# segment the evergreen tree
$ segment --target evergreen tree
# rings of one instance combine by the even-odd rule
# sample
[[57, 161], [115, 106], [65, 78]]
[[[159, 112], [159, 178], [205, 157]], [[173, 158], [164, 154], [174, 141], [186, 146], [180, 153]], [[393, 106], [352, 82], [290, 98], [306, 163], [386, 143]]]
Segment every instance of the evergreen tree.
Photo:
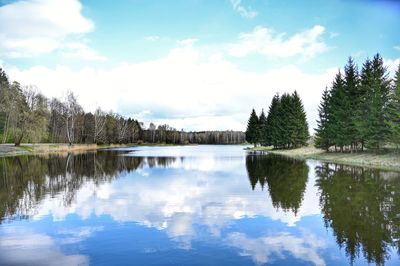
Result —
[[265, 137], [265, 136], [264, 132], [266, 131], [267, 123], [267, 119], [265, 115], [264, 111], [263, 109], [259, 117], [258, 124], [258, 143], [260, 143], [262, 145], [266, 145], [267, 141]]
[[389, 103], [388, 110], [388, 114], [389, 116], [388, 121], [388, 125], [390, 129], [390, 138], [389, 138], [391, 142], [397, 145], [397, 148], [399, 148], [400, 142], [400, 63], [397, 70], [398, 71], [396, 71]]
[[367, 144], [369, 148], [379, 149], [387, 139], [389, 135], [389, 128], [387, 124], [388, 118], [388, 113], [387, 104], [389, 100], [390, 92], [390, 81], [388, 77], [387, 68], [384, 66], [382, 57], [378, 54], [374, 56], [372, 63], [372, 83], [371, 90], [368, 96], [372, 102], [369, 105], [368, 115], [367, 130]]
[[315, 145], [317, 148], [321, 148], [327, 151], [328, 151], [332, 144], [331, 138], [332, 134], [329, 130], [330, 127], [329, 122], [330, 122], [329, 117], [330, 113], [329, 112], [329, 105], [330, 95], [328, 89], [329, 88], [325, 88], [322, 95], [322, 99], [320, 105], [318, 109], [319, 115], [319, 120], [317, 120], [317, 127], [315, 130], [316, 132]]
[[258, 142], [259, 136], [259, 125], [258, 121], [259, 121], [258, 117], [254, 109], [253, 109], [251, 113], [250, 117], [248, 121], [246, 133], [246, 141], [253, 144], [256, 146]]
[[[349, 106], [349, 110], [358, 110], [361, 104], [361, 100], [363, 96], [361, 92], [359, 81], [359, 76], [358, 72], [357, 67], [350, 56], [344, 70], [344, 89], [346, 97], [348, 101]], [[351, 145], [352, 150], [357, 147], [357, 145], [361, 138], [357, 129], [357, 122], [361, 118], [359, 118], [357, 113], [347, 112], [344, 118], [347, 124], [345, 130], [346, 130], [345, 134], [349, 139], [346, 140], [346, 144]]]
[[348, 134], [349, 130], [347, 129], [348, 123], [349, 114], [350, 106], [349, 101], [345, 92], [345, 84], [341, 72], [339, 71], [334, 80], [332, 86], [331, 95], [331, 99], [329, 107], [329, 111], [331, 120], [333, 126], [331, 131], [333, 142], [335, 145], [339, 146], [342, 152], [344, 146], [350, 143]]
[[266, 140], [266, 145], [271, 146], [278, 147], [279, 129], [278, 131], [279, 125], [279, 120], [278, 113], [280, 106], [280, 98], [278, 94], [276, 94], [272, 99], [267, 118], [267, 125], [264, 132]]
[[289, 148], [289, 147], [291, 143], [291, 139], [290, 138], [293, 133], [292, 132], [294, 131], [292, 119], [292, 100], [290, 95], [286, 93], [284, 93], [281, 97], [280, 101], [280, 105], [278, 111], [279, 125], [277, 129], [278, 129], [278, 146], [281, 148]]
[[291, 111], [292, 111], [290, 124], [292, 129], [290, 137], [290, 142], [294, 147], [306, 145], [309, 138], [308, 123], [307, 124], [306, 114], [304, 110], [304, 107], [300, 98], [296, 90], [291, 96], [292, 106]]
[[361, 72], [360, 79], [360, 93], [362, 96], [360, 100], [360, 104], [357, 110], [353, 110], [358, 120], [356, 121], [357, 133], [359, 137], [359, 140], [361, 144], [361, 150], [363, 150], [365, 145], [366, 140], [368, 136], [369, 124], [369, 109], [372, 103], [371, 97], [372, 93], [373, 75], [372, 64], [371, 60], [367, 59], [363, 65]]

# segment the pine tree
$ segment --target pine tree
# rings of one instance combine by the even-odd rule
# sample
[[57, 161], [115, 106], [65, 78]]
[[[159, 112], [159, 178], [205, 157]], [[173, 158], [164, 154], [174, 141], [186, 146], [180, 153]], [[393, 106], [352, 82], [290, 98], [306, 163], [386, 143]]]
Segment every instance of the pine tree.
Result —
[[388, 115], [387, 104], [389, 99], [390, 93], [390, 81], [388, 77], [387, 68], [384, 66], [382, 57], [378, 54], [374, 56], [372, 63], [372, 88], [368, 96], [371, 100], [371, 104], [369, 106], [367, 129], [368, 129], [367, 136], [367, 143], [368, 147], [372, 148], [377, 149], [381, 148], [383, 143], [386, 141], [389, 135], [389, 128], [387, 124], [388, 119]]
[[267, 142], [267, 139], [264, 133], [265, 133], [267, 125], [267, 119], [265, 115], [263, 108], [262, 111], [259, 117], [258, 124], [258, 143], [265, 146]]
[[258, 142], [259, 134], [259, 125], [258, 121], [259, 121], [258, 117], [254, 109], [253, 109], [251, 113], [250, 117], [248, 121], [246, 133], [246, 141], [255, 145], [256, 146]]
[[306, 145], [309, 138], [308, 125], [307, 121], [306, 116], [302, 102], [296, 90], [291, 96], [291, 100], [292, 104], [291, 109], [292, 113], [290, 118], [292, 122], [290, 122], [292, 130], [290, 138], [290, 142], [294, 147]]
[[331, 95], [331, 99], [329, 107], [329, 113], [331, 114], [332, 128], [331, 132], [334, 145], [340, 147], [341, 151], [343, 151], [343, 147], [349, 143], [349, 138], [348, 134], [349, 130], [347, 129], [348, 123], [349, 114], [350, 106], [349, 101], [345, 92], [345, 84], [341, 72], [339, 71], [334, 80], [332, 86]]
[[360, 79], [360, 94], [362, 95], [360, 98], [360, 104], [357, 110], [353, 110], [358, 120], [356, 121], [357, 133], [360, 139], [359, 140], [361, 144], [361, 150], [363, 150], [368, 137], [369, 125], [369, 110], [372, 103], [371, 95], [372, 95], [373, 74], [372, 67], [372, 60], [367, 59], [363, 65], [361, 72]]
[[267, 125], [264, 133], [266, 138], [266, 145], [270, 145], [276, 147], [278, 146], [279, 130], [278, 131], [279, 125], [279, 120], [278, 113], [280, 106], [280, 98], [278, 94], [276, 94], [273, 98], [270, 105], [267, 118]]
[[395, 74], [392, 90], [390, 97], [390, 100], [388, 108], [388, 113], [389, 117], [388, 120], [388, 125], [390, 129], [390, 133], [389, 140], [393, 143], [397, 145], [397, 148], [399, 148], [400, 142], [400, 63]]
[[327, 151], [328, 151], [332, 144], [331, 138], [332, 136], [331, 132], [329, 131], [330, 125], [329, 115], [330, 116], [329, 110], [329, 106], [330, 94], [328, 90], [328, 88], [325, 88], [322, 95], [322, 99], [320, 105], [318, 109], [319, 115], [319, 120], [317, 120], [317, 128], [315, 129], [316, 133], [315, 145], [317, 148], [321, 148]]
[[280, 105], [278, 111], [279, 125], [277, 129], [278, 129], [278, 146], [285, 148], [289, 148], [290, 146], [291, 141], [290, 136], [294, 134], [292, 133], [294, 130], [292, 119], [293, 121], [292, 115], [293, 111], [291, 110], [292, 108], [292, 100], [290, 95], [286, 93], [284, 93], [281, 97], [280, 101]]
[[[358, 110], [361, 103], [362, 96], [360, 88], [359, 80], [359, 76], [358, 72], [357, 67], [350, 56], [344, 70], [344, 88], [345, 94], [349, 104], [349, 110]], [[358, 113], [346, 112], [347, 116], [343, 118], [347, 122], [345, 135], [350, 139], [345, 140], [347, 144], [351, 145], [352, 149], [357, 147], [357, 145], [361, 138], [358, 133], [357, 128], [357, 122], [360, 119], [357, 114]]]

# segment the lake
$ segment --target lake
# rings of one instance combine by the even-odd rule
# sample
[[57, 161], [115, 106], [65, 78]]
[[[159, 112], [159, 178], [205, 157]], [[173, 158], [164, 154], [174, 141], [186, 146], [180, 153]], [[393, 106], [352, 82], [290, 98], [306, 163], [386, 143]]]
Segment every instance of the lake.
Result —
[[311, 160], [303, 161], [245, 151], [243, 146], [206, 146], [134, 147], [71, 155], [24, 156], [0, 158], [0, 265], [347, 265], [351, 263], [355, 265], [374, 264], [399, 265], [400, 229], [400, 173], [323, 163]]

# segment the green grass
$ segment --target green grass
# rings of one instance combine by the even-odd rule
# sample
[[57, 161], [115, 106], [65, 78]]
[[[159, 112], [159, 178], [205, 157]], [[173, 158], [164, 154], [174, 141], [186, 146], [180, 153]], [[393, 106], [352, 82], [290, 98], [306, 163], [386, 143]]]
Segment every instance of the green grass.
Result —
[[250, 148], [249, 150], [259, 151], [286, 156], [294, 158], [305, 159], [312, 159], [334, 163], [369, 167], [396, 171], [400, 171], [400, 151], [393, 149], [387, 149], [379, 151], [366, 151], [354, 153], [326, 152], [323, 150], [315, 148], [313, 146], [301, 147], [303, 148], [280, 150], [275, 150], [270, 147], [262, 147]]

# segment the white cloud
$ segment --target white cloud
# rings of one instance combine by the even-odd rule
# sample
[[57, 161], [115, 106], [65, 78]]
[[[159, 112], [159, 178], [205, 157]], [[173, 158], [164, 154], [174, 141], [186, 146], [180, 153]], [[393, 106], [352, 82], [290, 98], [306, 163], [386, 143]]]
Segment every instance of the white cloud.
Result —
[[390, 73], [390, 77], [394, 77], [394, 76], [396, 72], [399, 68], [400, 62], [400, 58], [394, 59], [384, 58], [384, 64], [387, 68], [387, 69]]
[[[26, 1], [18, 1], [0, 7], [0, 40], [0, 54], [9, 57], [31, 57], [52, 52], [62, 47], [65, 40], [71, 37], [78, 37], [93, 30], [94, 26], [93, 22], [82, 15], [82, 4], [77, 0], [30, 0]], [[97, 60], [101, 58], [94, 51], [82, 44], [80, 48], [73, 52], [69, 51], [69, 55], [79, 56], [80, 59], [84, 59]]]
[[286, 37], [286, 33], [275, 33], [272, 29], [259, 26], [249, 33], [243, 33], [239, 35], [239, 41], [230, 45], [228, 52], [231, 56], [242, 57], [252, 54], [261, 54], [267, 56], [283, 57], [300, 56], [304, 58], [310, 58], [315, 56], [328, 50], [327, 46], [321, 38], [325, 31], [324, 26], [316, 25], [310, 29], [297, 33], [290, 37]]
[[271, 263], [274, 256], [278, 256], [280, 259], [285, 258], [289, 253], [296, 258], [320, 266], [326, 265], [325, 261], [318, 253], [319, 249], [323, 249], [327, 246], [324, 241], [309, 233], [305, 234], [301, 237], [297, 237], [287, 233], [282, 233], [272, 236], [267, 236], [256, 238], [250, 238], [241, 233], [231, 233], [228, 238], [228, 242], [233, 246], [242, 250], [241, 253], [242, 256], [250, 256], [256, 264], [260, 265], [262, 264]]
[[250, 18], [250, 19], [254, 18], [258, 15], [256, 11], [252, 10], [252, 8], [250, 7], [244, 7], [241, 2], [243, 1], [239, 0], [231, 0], [231, 3], [234, 10], [239, 13], [242, 17], [246, 18]]
[[46, 235], [28, 232], [23, 232], [15, 229], [11, 233], [9, 229], [5, 235], [0, 236], [0, 265], [51, 265], [56, 262], [59, 265], [88, 265], [89, 261], [88, 257], [81, 255], [65, 255], [59, 248], [54, 240], [50, 237]]
[[65, 57], [72, 58], [76, 58], [91, 61], [104, 61], [108, 59], [104, 56], [100, 55], [86, 44], [81, 42], [72, 42], [66, 44], [62, 46], [62, 50], [61, 54]]
[[171, 50], [165, 57], [155, 60], [137, 63], [123, 64], [105, 69], [87, 67], [77, 70], [61, 65], [51, 68], [43, 66], [36, 66], [24, 70], [10, 66], [6, 69], [12, 79], [17, 80], [24, 84], [35, 84], [48, 97], [61, 97], [65, 91], [70, 90], [76, 93], [80, 102], [87, 111], [94, 111], [98, 105], [105, 110], [112, 109], [117, 112], [126, 115], [140, 114], [143, 122], [167, 123], [176, 128], [189, 130], [222, 129], [233, 129], [244, 130], [249, 113], [253, 107], [260, 111], [267, 108], [274, 94], [297, 90], [303, 99], [312, 128], [317, 117], [317, 108], [322, 91], [331, 81], [336, 70], [327, 70], [321, 74], [309, 74], [302, 71], [295, 65], [289, 65], [275, 69], [258, 73], [241, 70], [238, 66], [225, 59], [221, 54], [206, 55], [198, 48], [192, 45], [195, 39], [183, 40], [178, 47]]
[[160, 39], [160, 36], [154, 35], [149, 35], [151, 36], [146, 36], [144, 39], [148, 41], [156, 41]]
[[185, 39], [178, 41], [178, 44], [182, 46], [192, 46], [199, 40], [195, 38], [187, 38], [189, 39]]
[[400, 51], [400, 45], [396, 46], [393, 47], [393, 48], [398, 51]]

